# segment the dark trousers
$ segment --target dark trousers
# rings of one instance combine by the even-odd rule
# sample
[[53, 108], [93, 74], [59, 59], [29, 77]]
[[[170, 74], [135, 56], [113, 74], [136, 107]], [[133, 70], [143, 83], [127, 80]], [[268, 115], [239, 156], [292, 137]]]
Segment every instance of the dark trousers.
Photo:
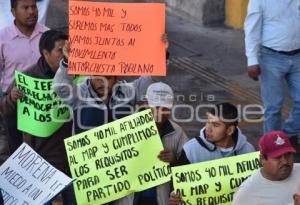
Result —
[[156, 196], [148, 197], [150, 196], [146, 196], [142, 193], [144, 192], [136, 192], [134, 195], [134, 201], [133, 205], [158, 205], [156, 198]]
[[[75, 205], [77, 204], [76, 201], [74, 190], [72, 185], [70, 186], [61, 192], [63, 203], [63, 205]], [[52, 203], [53, 202], [49, 202], [45, 204], [43, 205], [51, 205]], [[56, 198], [55, 196], [54, 200]]]
[[64, 205], [74, 205], [78, 204], [76, 202], [75, 193], [72, 185], [71, 185], [62, 192], [63, 202]]
[[8, 139], [9, 150], [11, 154], [17, 150], [19, 146], [23, 143], [23, 137], [22, 132], [17, 129], [17, 116], [16, 118], [12, 117], [13, 118], [5, 119], [5, 121], [6, 125], [8, 134], [7, 141]]
[[0, 188], [0, 205], [3, 205], [4, 204], [1, 190]]

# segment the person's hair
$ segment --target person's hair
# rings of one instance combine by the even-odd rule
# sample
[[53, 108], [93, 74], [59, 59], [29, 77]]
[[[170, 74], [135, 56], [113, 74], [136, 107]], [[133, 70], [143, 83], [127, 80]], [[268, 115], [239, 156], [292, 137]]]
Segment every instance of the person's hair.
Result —
[[220, 103], [215, 105], [209, 112], [210, 113], [215, 116], [220, 118], [221, 121], [225, 123], [225, 125], [229, 126], [234, 125], [232, 126], [237, 126], [238, 124], [238, 111], [236, 107], [232, 104], [225, 102], [227, 103]]
[[45, 32], [44, 32], [41, 37], [39, 43], [39, 50], [41, 55], [43, 56], [43, 50], [48, 50], [46, 51], [51, 52], [55, 46], [55, 42], [59, 41], [60, 40], [67, 40], [68, 38], [68, 36], [64, 33], [60, 31], [54, 30], [49, 30]]
[[263, 159], [268, 160], [268, 156], [265, 154], [261, 154]]
[[[19, 0], [10, 0], [11, 4], [11, 8], [16, 8], [17, 4], [18, 1], [21, 1]], [[34, 1], [36, 2], [37, 0]]]

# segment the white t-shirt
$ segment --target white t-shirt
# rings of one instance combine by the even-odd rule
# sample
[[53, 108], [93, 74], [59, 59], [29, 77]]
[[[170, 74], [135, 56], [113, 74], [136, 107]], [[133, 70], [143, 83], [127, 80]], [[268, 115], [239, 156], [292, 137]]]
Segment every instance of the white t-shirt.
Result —
[[284, 180], [280, 181], [271, 181], [263, 177], [260, 170], [247, 179], [244, 183], [242, 183], [235, 195], [233, 201], [232, 205], [288, 205], [293, 204], [293, 196], [296, 192], [297, 186], [300, 182], [300, 164], [294, 164], [294, 168], [290, 177]]

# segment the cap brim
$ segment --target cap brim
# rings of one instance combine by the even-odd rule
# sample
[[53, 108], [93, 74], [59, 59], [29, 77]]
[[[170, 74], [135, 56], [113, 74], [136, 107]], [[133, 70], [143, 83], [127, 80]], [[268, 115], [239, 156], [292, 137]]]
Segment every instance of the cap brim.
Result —
[[266, 155], [269, 157], [274, 158], [275, 158], [279, 157], [287, 153], [296, 153], [296, 150], [292, 147], [286, 147], [284, 148], [283, 148], [279, 150], [277, 150]]

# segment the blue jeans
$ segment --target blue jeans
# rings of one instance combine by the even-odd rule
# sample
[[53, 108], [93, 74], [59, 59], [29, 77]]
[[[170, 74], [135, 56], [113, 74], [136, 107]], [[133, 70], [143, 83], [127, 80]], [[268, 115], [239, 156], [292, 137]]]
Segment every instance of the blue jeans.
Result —
[[[300, 132], [300, 54], [289, 56], [281, 54], [276, 53], [272, 51], [262, 48], [261, 51], [261, 55], [259, 61], [261, 68], [261, 94], [265, 109], [264, 116], [265, 120], [264, 125], [264, 133], [274, 130], [282, 130], [286, 132], [289, 136], [297, 136]], [[285, 94], [284, 89], [284, 83], [286, 82], [288, 86], [289, 92], [293, 100], [293, 106], [290, 110], [290, 114], [288, 118], [282, 127], [281, 120], [281, 110], [283, 106]]]

